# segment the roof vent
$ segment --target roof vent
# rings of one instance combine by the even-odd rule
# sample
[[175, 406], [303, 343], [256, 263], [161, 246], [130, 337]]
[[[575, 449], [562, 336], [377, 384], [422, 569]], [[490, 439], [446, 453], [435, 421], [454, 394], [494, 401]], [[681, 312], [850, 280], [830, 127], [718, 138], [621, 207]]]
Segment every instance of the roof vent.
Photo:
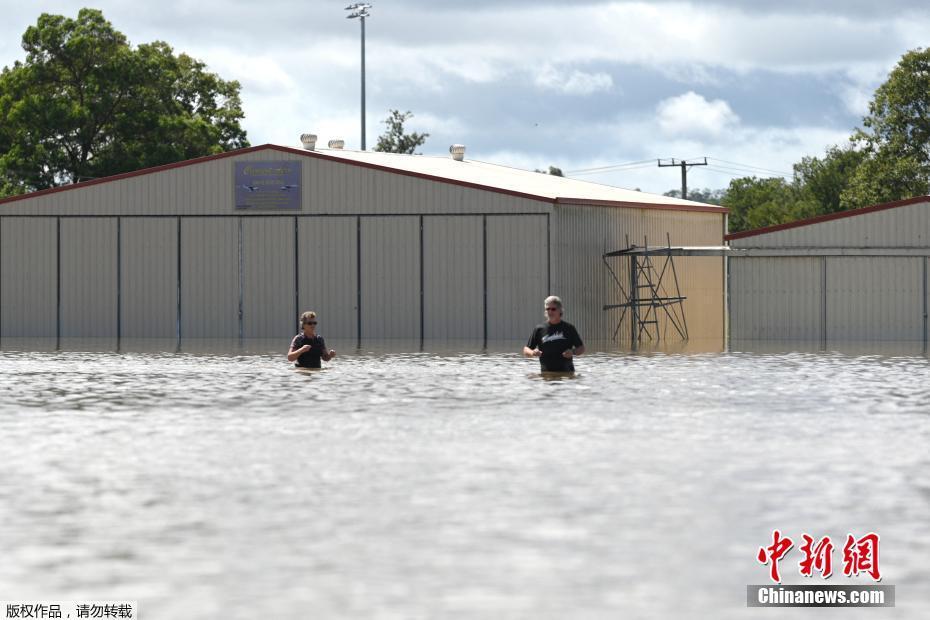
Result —
[[343, 139], [333, 139], [328, 141], [328, 148], [340, 150], [344, 148], [345, 142]]
[[315, 150], [315, 145], [318, 137], [314, 134], [305, 133], [300, 136], [301, 141], [305, 150], [311, 151]]
[[463, 161], [464, 159], [466, 149], [465, 145], [458, 144], [454, 144], [450, 146], [449, 151], [452, 157], [456, 161]]

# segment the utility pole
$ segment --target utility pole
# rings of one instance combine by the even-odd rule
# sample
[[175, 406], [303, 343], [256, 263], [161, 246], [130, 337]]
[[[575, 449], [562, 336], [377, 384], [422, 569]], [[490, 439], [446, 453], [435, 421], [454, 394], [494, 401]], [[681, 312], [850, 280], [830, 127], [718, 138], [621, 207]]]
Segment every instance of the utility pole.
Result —
[[704, 166], [708, 165], [707, 159], [705, 156], [701, 162], [671, 159], [669, 163], [663, 163], [661, 159], [657, 160], [658, 164], [658, 167], [681, 167], [681, 198], [687, 200], [687, 170], [692, 166]]

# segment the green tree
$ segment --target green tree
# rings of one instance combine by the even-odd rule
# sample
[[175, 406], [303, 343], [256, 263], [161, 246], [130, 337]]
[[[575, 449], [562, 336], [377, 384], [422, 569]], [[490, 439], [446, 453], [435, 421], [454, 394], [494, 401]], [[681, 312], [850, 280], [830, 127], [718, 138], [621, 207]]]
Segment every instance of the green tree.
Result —
[[863, 151], [848, 147], [832, 146], [823, 157], [806, 156], [793, 166], [796, 185], [818, 205], [818, 214], [832, 213], [846, 209], [842, 201], [842, 194], [849, 187], [851, 179], [855, 175], [866, 156]]
[[[713, 190], [708, 188], [702, 189], [693, 189], [688, 192], [688, 200], [709, 204], [721, 205], [726, 193], [726, 189], [717, 189]], [[666, 192], [663, 195], [668, 197], [681, 198], [681, 190], [674, 189]]]
[[769, 178], [744, 177], [731, 180], [721, 205], [730, 209], [729, 218], [729, 232], [736, 232], [785, 223], [816, 215], [818, 211], [818, 204], [797, 185], [779, 177]]
[[850, 139], [866, 153], [862, 162], [851, 179], [848, 187], [842, 194], [841, 201], [845, 209], [906, 198], [930, 193], [930, 49], [917, 48], [905, 54], [883, 84], [877, 89], [869, 107], [869, 113], [863, 120], [863, 127], [857, 130]]
[[73, 19], [58, 15], [43, 14], [25, 32], [21, 42], [27, 58], [0, 72], [0, 192], [21, 193], [92, 178], [96, 178], [248, 146], [245, 132], [238, 123], [243, 117], [237, 81], [225, 81], [206, 70], [205, 64], [184, 54], [175, 55], [169, 45], [160, 41], [132, 48], [124, 35], [113, 28], [100, 11], [85, 8]]
[[533, 170], [538, 173], [547, 174], [553, 176], [564, 177], [564, 173], [560, 168], [550, 165], [547, 171], [539, 169]]
[[398, 110], [391, 109], [388, 118], [381, 122], [388, 126], [386, 130], [379, 138], [373, 150], [381, 152], [412, 154], [419, 147], [423, 145], [430, 134], [414, 132], [407, 134], [404, 129], [404, 123], [415, 115], [410, 111], [402, 113]]

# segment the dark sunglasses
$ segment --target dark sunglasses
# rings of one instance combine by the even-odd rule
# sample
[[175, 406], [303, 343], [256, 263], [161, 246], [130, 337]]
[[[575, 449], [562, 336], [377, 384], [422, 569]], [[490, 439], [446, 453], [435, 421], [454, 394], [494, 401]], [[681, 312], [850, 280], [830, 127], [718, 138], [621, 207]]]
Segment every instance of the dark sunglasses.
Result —
[[303, 323], [306, 325], [316, 325], [319, 323], [316, 321], [307, 321]]

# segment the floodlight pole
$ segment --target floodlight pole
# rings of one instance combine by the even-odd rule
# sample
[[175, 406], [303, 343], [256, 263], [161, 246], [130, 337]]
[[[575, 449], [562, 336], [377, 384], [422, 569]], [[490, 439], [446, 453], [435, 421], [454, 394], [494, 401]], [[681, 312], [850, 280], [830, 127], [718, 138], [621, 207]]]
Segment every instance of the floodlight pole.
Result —
[[366, 150], [366, 92], [365, 88], [366, 84], [365, 73], [365, 13], [360, 16], [361, 28], [361, 151]]
[[346, 7], [345, 10], [352, 11], [347, 17], [349, 19], [359, 18], [361, 25], [361, 150], [366, 150], [366, 98], [365, 85], [366, 81], [365, 70], [365, 18], [371, 15], [368, 12], [372, 5], [365, 3], [356, 3]]

